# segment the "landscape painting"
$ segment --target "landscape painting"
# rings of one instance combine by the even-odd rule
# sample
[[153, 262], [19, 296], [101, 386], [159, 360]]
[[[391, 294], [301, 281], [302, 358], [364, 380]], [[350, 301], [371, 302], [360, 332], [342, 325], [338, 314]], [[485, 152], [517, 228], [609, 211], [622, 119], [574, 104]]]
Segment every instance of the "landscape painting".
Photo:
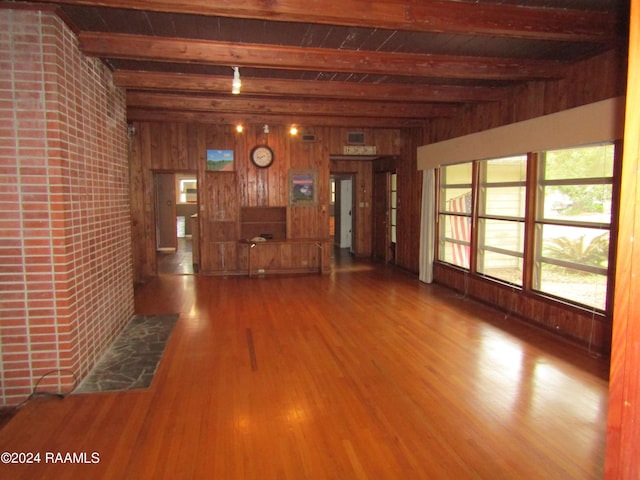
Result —
[[304, 170], [300, 171], [289, 171], [290, 197], [290, 201], [291, 205], [304, 206], [311, 206], [317, 204], [317, 197], [316, 174], [315, 170]]
[[234, 171], [234, 150], [207, 150], [206, 155], [206, 169], [209, 171]]

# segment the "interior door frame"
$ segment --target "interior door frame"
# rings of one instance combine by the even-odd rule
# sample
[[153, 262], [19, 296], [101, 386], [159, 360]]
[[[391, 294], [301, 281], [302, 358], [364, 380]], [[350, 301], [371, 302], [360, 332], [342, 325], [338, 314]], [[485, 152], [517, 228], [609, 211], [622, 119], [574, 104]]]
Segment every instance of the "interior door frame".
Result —
[[[176, 218], [176, 208], [175, 173], [164, 171], [153, 172], [154, 196], [154, 218], [155, 246], [156, 252], [165, 248], [169, 248], [177, 249], [177, 234], [174, 224], [173, 229], [172, 242], [165, 242], [160, 230], [166, 226], [162, 225], [163, 221], [160, 216], [165, 207], [161, 204], [169, 200], [172, 213], [172, 218]], [[161, 198], [162, 190], [162, 184], [170, 185], [171, 199], [168, 200], [166, 195]], [[170, 176], [171, 181], [167, 182]]]
[[[353, 186], [354, 182], [352, 178], [343, 177], [339, 179], [340, 203], [340, 220], [341, 224], [340, 229], [340, 248], [349, 248], [350, 253], [354, 252], [353, 239]], [[349, 187], [348, 189], [349, 193], [348, 197], [345, 196], [345, 183], [348, 183]], [[342, 240], [347, 239], [349, 245], [344, 245]], [[349, 218], [345, 223], [345, 214]], [[344, 232], [346, 228], [348, 231]]]
[[334, 207], [335, 233], [334, 244], [336, 247], [341, 248], [342, 227], [345, 227], [342, 223], [342, 216], [344, 204], [342, 188], [342, 181], [350, 181], [351, 185], [351, 194], [349, 204], [350, 218], [349, 227], [351, 231], [351, 241], [348, 247], [351, 254], [355, 254], [356, 230], [356, 220], [357, 210], [355, 207], [355, 197], [356, 173], [332, 173], [331, 175], [335, 181], [336, 195], [336, 199]]
[[[150, 253], [154, 256], [149, 260], [153, 261], [155, 275], [158, 275], [158, 246], [157, 231], [158, 211], [157, 188], [157, 174], [171, 174], [175, 181], [176, 175], [180, 174], [184, 174], [195, 177], [198, 185], [198, 192], [196, 196], [196, 213], [200, 213], [200, 178], [197, 170], [183, 169], [177, 169], [175, 170], [152, 170], [153, 182], [153, 210], [152, 214], [153, 222], [152, 231], [156, 237], [153, 241], [154, 249]], [[197, 220], [198, 224], [197, 238], [192, 236], [193, 245], [192, 250], [198, 247], [194, 243], [200, 244], [201, 240], [201, 235], [202, 229], [200, 223], [200, 214]], [[175, 197], [177, 192], [174, 186], [174, 200], [173, 202], [174, 218], [178, 217]], [[177, 232], [174, 221], [175, 242], [176, 252], [178, 244]], [[184, 220], [189, 222], [189, 219]]]
[[[390, 221], [391, 189], [391, 175], [393, 171], [384, 171], [374, 172], [373, 189], [372, 247], [372, 255], [374, 259], [389, 263], [393, 257], [391, 248]], [[384, 210], [383, 214], [384, 218], [379, 218], [379, 211]], [[383, 229], [383, 232], [378, 231], [381, 225]], [[382, 245], [380, 243], [380, 238], [383, 238]], [[379, 208], [383, 202], [383, 208]]]

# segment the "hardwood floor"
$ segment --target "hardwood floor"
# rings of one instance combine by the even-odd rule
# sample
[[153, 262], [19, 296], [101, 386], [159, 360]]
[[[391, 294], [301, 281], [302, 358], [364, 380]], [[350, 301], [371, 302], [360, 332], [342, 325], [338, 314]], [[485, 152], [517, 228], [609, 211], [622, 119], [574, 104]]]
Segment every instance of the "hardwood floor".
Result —
[[[0, 432], [0, 451], [42, 453], [40, 465], [0, 465], [0, 478], [113, 479], [512, 479], [602, 479], [607, 402], [607, 361], [587, 356], [573, 347], [444, 288], [422, 284], [413, 277], [395, 269], [339, 256], [331, 274], [258, 278], [163, 275], [136, 290], [136, 313], [181, 313], [152, 386], [145, 391], [80, 395], [32, 400]], [[99, 464], [46, 464], [45, 453], [79, 452], [99, 453]]]

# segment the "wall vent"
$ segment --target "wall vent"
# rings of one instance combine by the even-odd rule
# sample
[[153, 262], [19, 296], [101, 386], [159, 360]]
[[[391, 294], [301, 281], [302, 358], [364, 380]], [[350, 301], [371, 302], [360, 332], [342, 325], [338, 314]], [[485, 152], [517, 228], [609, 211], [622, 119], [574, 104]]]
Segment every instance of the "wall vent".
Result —
[[302, 141], [305, 142], [312, 142], [316, 141], [316, 138], [315, 133], [302, 133], [301, 138]]
[[347, 144], [352, 145], [364, 145], [365, 143], [365, 136], [364, 132], [358, 131], [352, 131], [347, 133]]

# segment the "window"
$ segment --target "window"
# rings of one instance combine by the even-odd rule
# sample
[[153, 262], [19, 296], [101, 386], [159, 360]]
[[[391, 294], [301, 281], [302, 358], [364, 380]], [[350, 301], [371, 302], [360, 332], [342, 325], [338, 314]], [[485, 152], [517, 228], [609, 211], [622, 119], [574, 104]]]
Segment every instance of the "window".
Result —
[[335, 205], [336, 199], [336, 179], [333, 177], [331, 177], [330, 182], [330, 205]]
[[514, 284], [522, 286], [525, 233], [525, 221], [527, 157], [523, 156], [485, 161], [480, 162], [478, 229], [478, 244], [477, 271], [482, 274]]
[[470, 268], [471, 225], [472, 199], [472, 163], [447, 166], [440, 169], [439, 235], [439, 246], [438, 250], [439, 260], [465, 268]]
[[441, 167], [439, 173], [438, 226], [437, 260], [467, 269], [472, 273], [570, 303], [600, 310], [607, 310], [610, 245], [614, 196], [614, 167], [615, 145], [608, 144], [558, 150], [498, 159], [485, 160]]
[[197, 178], [176, 176], [179, 185], [178, 190], [178, 196], [177, 203], [197, 203]]
[[607, 273], [611, 224], [614, 152], [614, 145], [605, 145], [546, 152], [541, 157], [538, 170], [538, 197], [536, 217], [536, 246], [533, 288], [542, 292], [603, 310], [606, 306], [607, 290]]

